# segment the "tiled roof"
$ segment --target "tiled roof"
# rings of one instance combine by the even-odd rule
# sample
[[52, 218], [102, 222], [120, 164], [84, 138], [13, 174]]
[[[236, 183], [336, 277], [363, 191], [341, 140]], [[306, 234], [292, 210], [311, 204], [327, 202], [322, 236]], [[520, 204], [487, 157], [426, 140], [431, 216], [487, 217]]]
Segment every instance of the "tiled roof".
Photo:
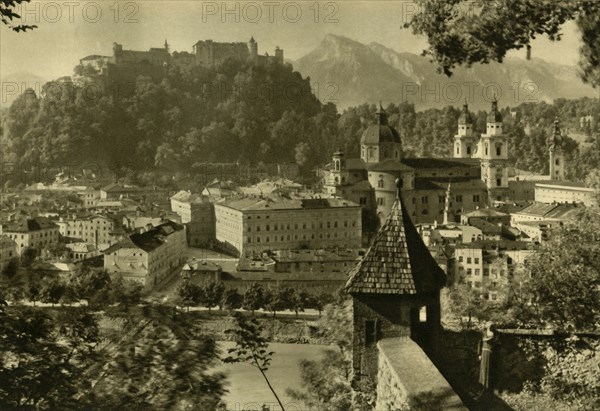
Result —
[[480, 167], [480, 159], [470, 159], [448, 158], [405, 158], [400, 161], [404, 164], [410, 167], [417, 168], [443, 168], [466, 167]]
[[391, 294], [395, 295], [414, 294], [439, 290], [445, 283], [445, 274], [433, 258], [415, 228], [401, 201], [396, 201], [391, 211], [364, 257], [352, 271], [346, 285], [346, 290], [350, 293], [381, 294]]
[[50, 229], [59, 227], [52, 221], [46, 218], [42, 217], [37, 217], [32, 219], [24, 219], [19, 222], [10, 224], [3, 230], [6, 232], [31, 232]]

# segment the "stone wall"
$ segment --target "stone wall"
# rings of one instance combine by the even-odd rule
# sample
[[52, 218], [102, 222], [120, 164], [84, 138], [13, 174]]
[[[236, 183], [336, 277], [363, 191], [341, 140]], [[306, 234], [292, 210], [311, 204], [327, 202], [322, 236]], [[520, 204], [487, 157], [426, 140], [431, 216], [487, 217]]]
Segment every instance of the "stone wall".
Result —
[[377, 347], [379, 352], [376, 411], [399, 410], [433, 410], [437, 409], [450, 410], [467, 410], [464, 404], [446, 380], [419, 346], [413, 340], [401, 338], [388, 338], [378, 342]]

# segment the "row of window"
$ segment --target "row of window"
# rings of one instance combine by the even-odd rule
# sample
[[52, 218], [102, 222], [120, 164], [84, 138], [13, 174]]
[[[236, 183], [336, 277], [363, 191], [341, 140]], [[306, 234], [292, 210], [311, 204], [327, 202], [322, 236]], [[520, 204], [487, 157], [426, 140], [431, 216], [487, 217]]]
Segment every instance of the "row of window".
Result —
[[[248, 235], [246, 239], [249, 244], [253, 242], [253, 238], [256, 243], [260, 243], [262, 241], [267, 242], [265, 243], [271, 242], [271, 236], [265, 236], [264, 238], [260, 236], [252, 237]], [[272, 242], [292, 241], [292, 234], [278, 236], [276, 235], [272, 237]], [[309, 239], [307, 234], [302, 234], [300, 239], [300, 234], [294, 234], [293, 237], [293, 240], [316, 240], [316, 234], [311, 234]], [[338, 238], [338, 233], [326, 233], [325, 238], [323, 233], [320, 233], [318, 239], [328, 238], [326, 239], [334, 238]], [[344, 232], [342, 237], [347, 238], [349, 233], [348, 232]]]
[[[328, 228], [326, 229], [342, 227], [342, 223], [337, 221], [331, 222], [327, 221], [324, 226], [324, 222], [319, 222], [319, 229]], [[281, 225], [275, 224], [272, 227], [273, 231], [282, 230], [288, 230], [292, 229], [292, 224], [288, 223], [286, 225], [282, 224]], [[357, 223], [354, 221], [350, 223], [347, 221], [343, 221], [343, 227], [346, 228], [350, 226], [355, 227]], [[264, 227], [265, 231], [271, 231], [271, 225], [267, 223]], [[260, 232], [262, 225], [258, 225], [254, 227], [256, 232]], [[313, 221], [310, 225], [310, 229], [316, 229], [316, 223]], [[297, 223], [293, 223], [293, 229], [299, 229], [300, 225]], [[302, 229], [308, 229], [308, 224], [306, 223], [302, 223]], [[252, 231], [252, 227], [248, 226], [246, 231], [251, 232]]]

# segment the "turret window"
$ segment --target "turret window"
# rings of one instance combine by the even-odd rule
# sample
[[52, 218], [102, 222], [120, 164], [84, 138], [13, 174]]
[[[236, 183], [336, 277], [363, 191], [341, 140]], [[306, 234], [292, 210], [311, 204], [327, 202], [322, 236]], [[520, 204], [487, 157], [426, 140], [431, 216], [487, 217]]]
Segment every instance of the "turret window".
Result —
[[380, 177], [378, 181], [378, 188], [383, 188], [384, 186], [384, 182], [383, 178]]
[[499, 145], [497, 146], [496, 147], [496, 155], [499, 156], [501, 155], [502, 147], [503, 146]]
[[471, 153], [471, 146], [467, 146], [466, 152], [467, 150], [467, 155], [470, 155]]

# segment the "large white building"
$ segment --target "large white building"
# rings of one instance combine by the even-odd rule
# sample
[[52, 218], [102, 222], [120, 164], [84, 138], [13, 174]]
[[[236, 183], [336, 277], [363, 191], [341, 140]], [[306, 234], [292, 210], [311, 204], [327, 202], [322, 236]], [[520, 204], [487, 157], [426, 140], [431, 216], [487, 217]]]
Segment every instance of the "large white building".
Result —
[[350, 201], [334, 198], [300, 198], [284, 196], [275, 196], [271, 197], [240, 197], [215, 204], [216, 230], [216, 240], [242, 254], [255, 251], [290, 249], [316, 249], [331, 246], [338, 246], [342, 248], [360, 248], [362, 241], [361, 216], [361, 206]]

